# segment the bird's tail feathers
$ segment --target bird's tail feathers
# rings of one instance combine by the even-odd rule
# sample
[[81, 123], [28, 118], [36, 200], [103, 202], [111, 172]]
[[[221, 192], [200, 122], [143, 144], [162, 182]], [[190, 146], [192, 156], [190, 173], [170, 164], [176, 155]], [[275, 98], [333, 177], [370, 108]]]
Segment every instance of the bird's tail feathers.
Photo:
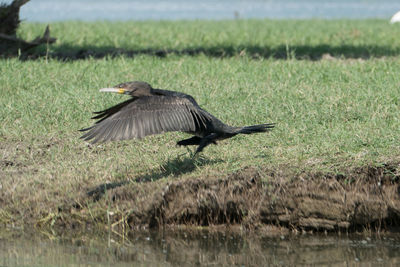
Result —
[[255, 133], [266, 132], [274, 128], [274, 123], [269, 123], [267, 124], [262, 124], [249, 126], [245, 126], [241, 128], [237, 131], [237, 133], [246, 134], [251, 134]]

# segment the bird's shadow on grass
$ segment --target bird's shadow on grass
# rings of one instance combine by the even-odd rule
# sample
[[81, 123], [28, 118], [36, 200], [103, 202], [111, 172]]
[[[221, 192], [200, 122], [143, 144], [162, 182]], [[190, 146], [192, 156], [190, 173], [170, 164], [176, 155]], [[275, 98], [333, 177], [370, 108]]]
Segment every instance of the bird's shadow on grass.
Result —
[[223, 161], [220, 159], [211, 160], [206, 158], [202, 156], [196, 157], [187, 156], [183, 157], [179, 156], [173, 160], [169, 160], [158, 168], [143, 176], [137, 177], [134, 182], [150, 182], [158, 180], [166, 177], [171, 175], [176, 176], [192, 172], [198, 167], [209, 165], [212, 165]]
[[192, 172], [198, 167], [209, 165], [212, 165], [223, 161], [221, 159], [217, 159], [211, 160], [201, 156], [194, 158], [190, 156], [181, 157], [183, 156], [179, 156], [174, 159], [169, 160], [158, 168], [153, 170], [147, 174], [136, 177], [133, 179], [129, 179], [117, 182], [105, 183], [95, 187], [87, 192], [88, 196], [93, 198], [94, 201], [98, 201], [108, 190], [120, 187], [126, 185], [130, 183], [143, 183], [156, 181], [163, 178], [167, 177], [171, 175], [176, 176]]
[[253, 58], [295, 59], [310, 60], [319, 60], [326, 56], [331, 57], [356, 59], [359, 58], [366, 59], [373, 57], [395, 56], [400, 55], [400, 48], [395, 48], [383, 45], [349, 45], [345, 44], [341, 45], [319, 44], [321, 45], [280, 45], [271, 47], [267, 46], [260, 46], [248, 44], [240, 45], [222, 45], [205, 47], [201, 46], [197, 47], [190, 47], [178, 49], [171, 48], [167, 49], [147, 48], [149, 49], [132, 49], [118, 48], [111, 46], [94, 46], [90, 45], [82, 46], [78, 46], [66, 44], [53, 47], [51, 52], [37, 50], [30, 54], [19, 56], [23, 60], [28, 60], [40, 58], [44, 56], [63, 61], [78, 60], [89, 58], [103, 58], [124, 56], [132, 58], [139, 55], [150, 55], [162, 58], [171, 55], [180, 55], [195, 56], [201, 54], [206, 56], [219, 58], [239, 56], [245, 54]]

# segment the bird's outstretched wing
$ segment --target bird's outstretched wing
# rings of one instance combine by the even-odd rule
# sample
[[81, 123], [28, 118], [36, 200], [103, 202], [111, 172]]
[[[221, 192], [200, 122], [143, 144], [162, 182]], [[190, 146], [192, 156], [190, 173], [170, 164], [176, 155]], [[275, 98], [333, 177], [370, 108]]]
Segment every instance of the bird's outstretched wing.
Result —
[[199, 108], [196, 104], [186, 98], [171, 96], [147, 96], [134, 99], [130, 99], [103, 111], [96, 112], [97, 116], [92, 119], [99, 119], [94, 125], [80, 131], [88, 131], [81, 138], [85, 140], [92, 140], [92, 143], [137, 138], [142, 138], [149, 135], [172, 131], [190, 132], [194, 133], [205, 129], [208, 122], [212, 119], [208, 113]]

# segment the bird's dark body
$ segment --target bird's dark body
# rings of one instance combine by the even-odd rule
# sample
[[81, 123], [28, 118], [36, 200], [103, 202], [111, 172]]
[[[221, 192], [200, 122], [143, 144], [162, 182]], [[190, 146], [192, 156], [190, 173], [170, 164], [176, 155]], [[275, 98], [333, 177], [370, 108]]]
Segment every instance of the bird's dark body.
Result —
[[265, 132], [274, 127], [273, 124], [265, 124], [243, 127], [233, 127], [225, 124], [199, 106], [192, 96], [182, 93], [173, 91], [158, 89], [154, 89], [148, 84], [144, 82], [129, 82], [115, 86], [115, 90], [123, 89], [125, 94], [130, 94], [132, 98], [103, 111], [97, 112], [93, 119], [99, 119], [93, 126], [80, 131], [88, 131], [81, 138], [88, 140], [92, 140], [92, 143], [116, 140], [122, 140], [136, 138], [142, 138], [148, 135], [171, 131], [180, 131], [195, 135], [192, 137], [178, 142], [177, 144], [185, 146], [190, 145], [198, 145], [196, 153], [201, 152], [203, 148], [212, 143], [216, 144], [216, 140], [226, 139], [234, 136], [240, 133], [247, 134], [259, 132]]

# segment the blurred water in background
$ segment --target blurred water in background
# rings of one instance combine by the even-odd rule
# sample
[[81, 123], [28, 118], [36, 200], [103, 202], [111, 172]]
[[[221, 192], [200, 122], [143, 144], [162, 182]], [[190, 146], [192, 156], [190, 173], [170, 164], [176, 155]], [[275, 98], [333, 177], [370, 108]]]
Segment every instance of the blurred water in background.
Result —
[[[32, 0], [21, 8], [21, 19], [28, 21], [47, 22], [51, 21], [72, 20], [92, 21], [97, 20], [160, 20], [203, 19], [214, 20], [240, 18], [267, 18], [278, 19], [291, 18], [296, 19], [319, 18], [333, 19], [338, 18], [389, 18], [400, 9], [400, 0], [283, 0], [205, 0], [201, 1], [193, 0], [149, 0], [145, 1], [133, 0], [108, 1], [104, 0]], [[8, 3], [12, 0], [1, 1]]]
[[32, 235], [17, 233], [13, 234], [6, 232], [0, 233], [0, 266], [141, 266], [298, 266], [400, 266], [400, 237], [398, 233], [387, 236], [383, 234], [367, 236], [363, 235], [309, 235], [277, 236], [273, 237], [225, 232], [210, 232], [204, 231], [131, 232], [128, 236], [110, 234], [107, 240], [104, 232], [92, 236], [88, 235], [77, 237], [73, 235], [69, 237], [67, 232], [56, 237], [44, 232]]

